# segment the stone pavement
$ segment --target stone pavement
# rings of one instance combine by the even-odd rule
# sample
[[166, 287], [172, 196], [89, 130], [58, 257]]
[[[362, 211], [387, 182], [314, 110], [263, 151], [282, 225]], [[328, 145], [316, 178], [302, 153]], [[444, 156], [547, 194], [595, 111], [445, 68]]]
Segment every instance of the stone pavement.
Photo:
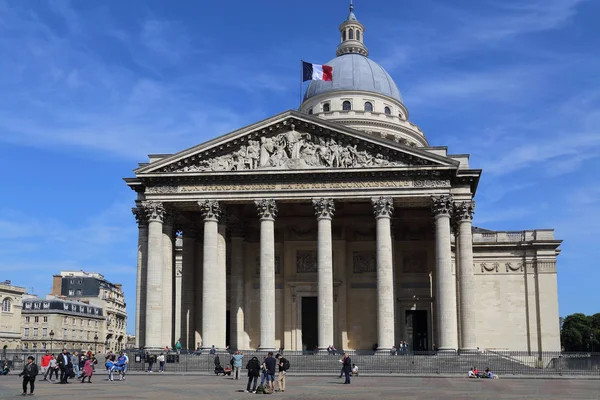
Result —
[[[600, 380], [568, 379], [512, 379], [482, 380], [462, 378], [412, 378], [390, 377], [354, 377], [351, 385], [342, 385], [342, 379], [327, 376], [300, 377], [288, 376], [288, 389], [283, 393], [274, 393], [270, 398], [299, 399], [338, 399], [349, 400], [354, 399], [459, 400], [499, 400], [503, 399], [524, 400], [567, 400], [600, 400]], [[154, 373], [142, 375], [129, 375], [125, 381], [108, 381], [106, 374], [98, 374], [93, 377], [91, 384], [75, 382], [68, 385], [63, 385], [36, 381], [35, 395], [27, 398], [52, 399], [74, 398], [89, 400], [99, 399], [106, 400], [136, 399], [163, 400], [188, 399], [216, 399], [221, 400], [242, 399], [257, 395], [244, 393], [246, 379], [235, 381], [228, 377], [202, 376], [190, 376]], [[14, 375], [0, 376], [0, 399], [21, 397], [21, 379]]]

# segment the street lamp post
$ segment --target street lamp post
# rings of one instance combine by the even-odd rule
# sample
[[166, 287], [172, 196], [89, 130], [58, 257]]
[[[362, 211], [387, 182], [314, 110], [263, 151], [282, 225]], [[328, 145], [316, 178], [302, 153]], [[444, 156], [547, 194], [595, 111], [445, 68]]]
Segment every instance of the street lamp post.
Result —
[[52, 329], [49, 334], [51, 341], [51, 352], [52, 354], [53, 346], [53, 339], [54, 333]]
[[98, 337], [97, 332], [94, 337], [94, 345], [95, 343], [94, 351], [95, 355], [97, 352], [97, 347]]

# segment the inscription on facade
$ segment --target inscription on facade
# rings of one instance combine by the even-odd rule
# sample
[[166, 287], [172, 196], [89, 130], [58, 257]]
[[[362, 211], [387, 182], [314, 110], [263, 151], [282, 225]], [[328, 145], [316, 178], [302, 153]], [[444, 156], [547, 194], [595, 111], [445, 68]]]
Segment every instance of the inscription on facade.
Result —
[[353, 272], [358, 274], [361, 273], [371, 273], [376, 272], [376, 256], [375, 252], [369, 251], [364, 251], [360, 252], [353, 252]]
[[183, 193], [206, 192], [258, 191], [293, 190], [343, 189], [396, 188], [413, 188], [450, 187], [450, 180], [395, 180], [393, 181], [375, 181], [341, 182], [322, 182], [300, 183], [286, 183], [278, 184], [274, 183], [238, 184], [202, 185], [158, 186], [151, 186], [146, 189], [146, 193]]

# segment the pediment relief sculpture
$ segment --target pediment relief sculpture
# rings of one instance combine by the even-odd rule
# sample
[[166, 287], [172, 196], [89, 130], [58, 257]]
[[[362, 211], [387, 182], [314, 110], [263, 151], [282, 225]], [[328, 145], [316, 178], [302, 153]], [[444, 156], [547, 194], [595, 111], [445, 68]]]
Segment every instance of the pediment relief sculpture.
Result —
[[401, 166], [407, 164], [388, 155], [370, 152], [366, 149], [362, 149], [360, 144], [345, 144], [336, 139], [297, 131], [293, 130], [270, 137], [263, 136], [258, 140], [250, 140], [233, 152], [206, 159], [196, 159], [192, 165], [188, 165], [178, 168], [175, 172], [193, 172], [230, 171], [264, 169], [299, 169], [322, 168], [355, 168]]

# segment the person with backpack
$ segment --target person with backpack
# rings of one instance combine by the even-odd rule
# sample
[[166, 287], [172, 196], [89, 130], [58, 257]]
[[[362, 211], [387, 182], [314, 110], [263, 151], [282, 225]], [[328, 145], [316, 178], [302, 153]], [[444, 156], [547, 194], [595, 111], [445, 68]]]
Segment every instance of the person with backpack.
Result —
[[[251, 393], [255, 393], [257, 388], [257, 384], [258, 378], [260, 374], [260, 363], [257, 357], [253, 357], [247, 362], [246, 368], [248, 371], [248, 380], [246, 392]], [[249, 389], [253, 381], [252, 390]]]
[[277, 381], [278, 383], [278, 390], [276, 391], [285, 392], [286, 376], [287, 371], [290, 367], [290, 362], [285, 358], [280, 355], [282, 354], [277, 354], [276, 357], [279, 367], [279, 373]]

